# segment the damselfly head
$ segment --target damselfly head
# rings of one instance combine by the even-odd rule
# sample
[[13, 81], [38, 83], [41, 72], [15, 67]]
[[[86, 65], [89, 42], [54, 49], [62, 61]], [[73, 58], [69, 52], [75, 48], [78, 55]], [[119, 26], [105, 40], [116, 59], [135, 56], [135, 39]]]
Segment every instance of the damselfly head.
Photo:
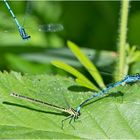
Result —
[[76, 119], [78, 119], [78, 118], [80, 115], [80, 111], [78, 112], [75, 110], [74, 109]]
[[81, 115], [80, 111], [75, 113], [77, 114], [77, 118], [77, 120], [80, 115]]
[[62, 127], [61, 127], [63, 130], [63, 125], [64, 121], [68, 120], [69, 119], [70, 119], [69, 124], [71, 124], [71, 126], [75, 129], [73, 125], [71, 123], [72, 121], [76, 122], [74, 121], [77, 120], [80, 115], [80, 111], [78, 111], [72, 108], [68, 108], [67, 110], [66, 108], [66, 112], [70, 114], [70, 115], [63, 120], [62, 121]]
[[78, 111], [72, 108], [68, 108], [67, 111], [67, 112], [73, 116], [73, 117], [78, 118], [78, 117], [80, 114], [80, 112], [76, 112]]

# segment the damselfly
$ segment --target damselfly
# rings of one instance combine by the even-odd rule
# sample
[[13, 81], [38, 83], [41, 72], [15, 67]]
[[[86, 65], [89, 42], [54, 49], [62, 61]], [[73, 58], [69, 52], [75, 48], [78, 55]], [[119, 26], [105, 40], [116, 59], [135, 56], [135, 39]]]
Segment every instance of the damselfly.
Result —
[[13, 18], [14, 19], [19, 31], [20, 35], [21, 36], [23, 40], [28, 40], [30, 37], [26, 32], [23, 26], [21, 26], [15, 15], [9, 5], [7, 1], [5, 0], [4, 1], [7, 7]]
[[140, 81], [140, 74], [138, 73], [139, 74], [132, 75], [128, 75], [125, 77], [123, 77], [125, 78], [120, 81], [110, 85], [106, 88], [102, 90], [96, 94], [93, 95], [89, 98], [84, 101], [78, 106], [76, 110], [78, 114], [79, 113], [80, 115], [80, 111], [83, 106], [88, 102], [93, 99], [93, 98], [98, 97], [106, 93], [111, 89], [120, 85], [130, 84], [134, 83], [138, 81]]
[[[58, 23], [51, 23], [53, 22], [46, 24], [41, 24], [37, 25], [37, 28], [36, 25], [32, 22], [34, 21], [30, 21], [33, 19], [29, 17], [29, 22], [27, 23], [31, 23], [25, 26], [25, 21], [27, 20], [25, 20], [27, 16], [30, 16], [29, 12], [29, 8], [31, 12], [32, 6], [31, 8], [31, 3], [29, 0], [27, 3], [26, 9], [22, 26], [19, 23], [19, 22], [15, 16], [7, 1], [5, 0], [4, 1], [7, 7], [13, 18], [14, 19], [19, 31], [21, 36], [23, 40], [26, 40], [30, 38], [30, 36], [25, 32], [25, 28], [29, 30], [36, 31], [34, 30], [41, 32], [59, 32], [63, 30], [64, 28], [62, 24]], [[8, 32], [10, 31], [4, 30], [7, 32]], [[32, 23], [32, 27], [31, 25]]]
[[76, 121], [75, 120], [79, 118], [80, 113], [75, 110], [74, 109], [70, 107], [71, 108], [65, 108], [54, 105], [46, 102], [42, 101], [36, 99], [21, 95], [15, 93], [11, 93], [10, 95], [15, 97], [18, 98], [26, 100], [32, 102], [44, 105], [50, 108], [58, 110], [62, 112], [64, 112], [70, 115], [63, 120], [62, 121], [62, 129], [63, 127], [64, 120], [65, 121], [67, 120], [70, 119], [69, 123], [71, 124], [72, 120]]

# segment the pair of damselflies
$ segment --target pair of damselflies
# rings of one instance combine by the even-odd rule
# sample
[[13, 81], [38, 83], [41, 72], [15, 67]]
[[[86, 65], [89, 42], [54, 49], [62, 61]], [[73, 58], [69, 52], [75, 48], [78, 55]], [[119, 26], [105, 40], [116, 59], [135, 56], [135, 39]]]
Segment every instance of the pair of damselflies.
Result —
[[[22, 37], [23, 40], [27, 40], [30, 39], [31, 36], [29, 35], [28, 34], [25, 30], [24, 26], [21, 26], [21, 25], [15, 15], [13, 11], [7, 1], [8, 0], [3, 0], [10, 13], [11, 14], [13, 19], [14, 19], [15, 22], [21, 37]], [[49, 24], [43, 25], [39, 25], [39, 26], [38, 30], [44, 32], [56, 32], [64, 30], [63, 29], [63, 25], [58, 23], [51, 23]], [[30, 2], [26, 3], [29, 4], [29, 3]]]
[[63, 122], [66, 120], [70, 119], [69, 123], [70, 122], [71, 123], [73, 119], [75, 121], [80, 115], [80, 111], [83, 106], [96, 97], [98, 97], [106, 93], [113, 88], [114, 88], [121, 85], [130, 84], [140, 81], [140, 74], [136, 74], [134, 75], [128, 75], [126, 76], [121, 80], [115, 83], [108, 86], [108, 87], [93, 95], [89, 98], [83, 101], [76, 109], [70, 108], [65, 108], [54, 105], [43, 101], [41, 101], [37, 99], [32, 98], [25, 96], [20, 95], [15, 93], [12, 93], [11, 96], [13, 96], [17, 98], [23, 99], [28, 101], [41, 104], [51, 108], [54, 109], [64, 112], [69, 114], [69, 116], [63, 120], [62, 121], [62, 128], [63, 126]]

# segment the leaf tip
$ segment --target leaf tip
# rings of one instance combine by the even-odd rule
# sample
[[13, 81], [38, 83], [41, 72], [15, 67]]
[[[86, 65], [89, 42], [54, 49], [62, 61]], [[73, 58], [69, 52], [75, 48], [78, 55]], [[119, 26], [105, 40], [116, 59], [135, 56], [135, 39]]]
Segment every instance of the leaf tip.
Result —
[[69, 47], [75, 44], [71, 41], [69, 39], [67, 42], [67, 46]]

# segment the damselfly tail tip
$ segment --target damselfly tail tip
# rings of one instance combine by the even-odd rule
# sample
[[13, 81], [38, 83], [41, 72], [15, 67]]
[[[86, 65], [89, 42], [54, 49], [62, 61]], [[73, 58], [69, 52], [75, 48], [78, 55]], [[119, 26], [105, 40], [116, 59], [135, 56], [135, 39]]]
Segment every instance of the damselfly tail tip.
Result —
[[32, 37], [30, 36], [25, 36], [27, 37], [22, 37], [22, 39], [26, 41], [30, 39]]
[[10, 96], [17, 96], [17, 94], [13, 93], [11, 93]]
[[32, 37], [28, 35], [25, 30], [24, 27], [20, 26], [18, 28], [21, 36], [23, 40], [28, 40]]

